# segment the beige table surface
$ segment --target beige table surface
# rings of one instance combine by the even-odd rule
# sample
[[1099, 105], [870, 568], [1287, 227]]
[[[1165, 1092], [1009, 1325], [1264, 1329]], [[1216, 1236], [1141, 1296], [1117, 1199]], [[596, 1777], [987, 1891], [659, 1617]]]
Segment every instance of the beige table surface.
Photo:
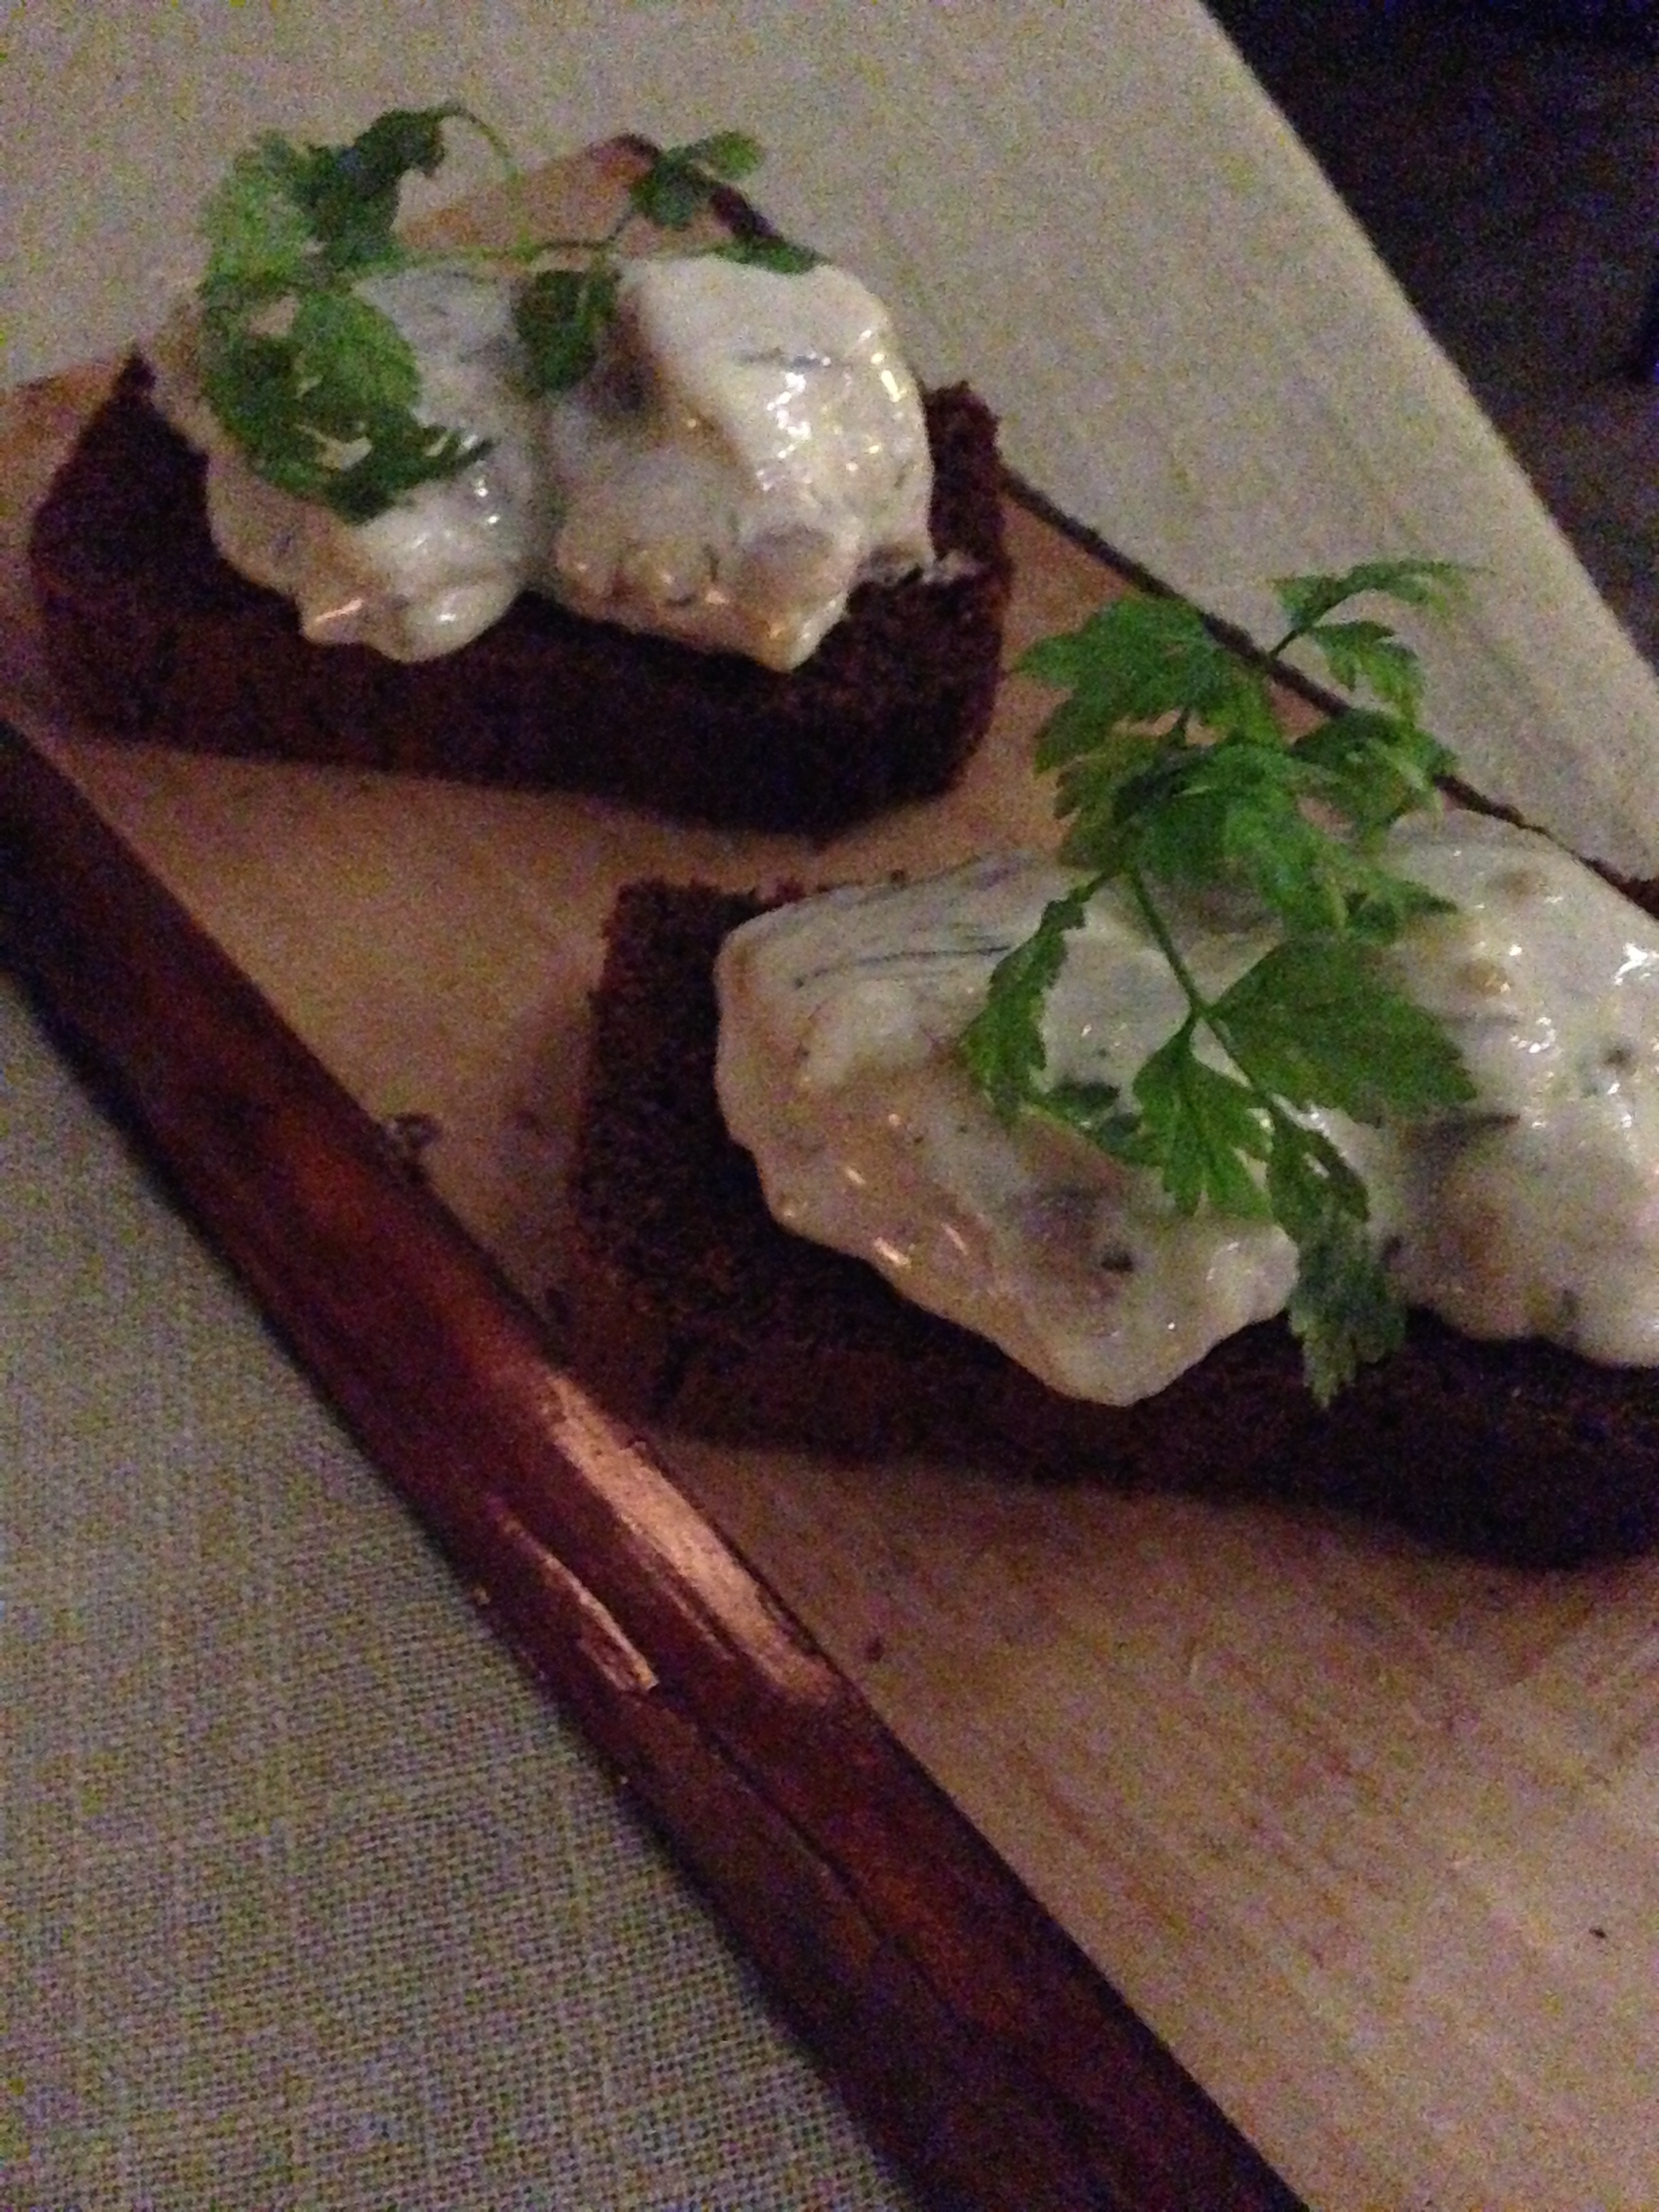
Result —
[[[0, 1892], [0, 2202], [46, 2207], [238, 2204], [853, 2207], [905, 2202], [616, 1791], [493, 1645], [441, 1566], [6, 992], [0, 1005], [0, 1739], [7, 1813]], [[1046, 492], [1216, 611], [1252, 620], [1266, 575], [1410, 546], [1482, 564], [1475, 623], [1436, 653], [1438, 719], [1493, 790], [1510, 792], [1582, 844], [1659, 871], [1659, 836], [1639, 778], [1659, 734], [1659, 695], [1503, 451], [1207, 18], [1187, 0], [964, 5], [263, 6], [33, 6], [12, 11], [0, 71], [8, 382], [117, 347], [153, 322], [160, 292], [190, 272], [191, 213], [232, 149], [257, 127], [346, 137], [383, 106], [461, 97], [495, 118], [531, 160], [629, 127], [671, 138], [740, 122], [775, 149], [758, 196], [786, 226], [843, 255], [888, 294], [928, 376], [969, 372], [1002, 410], [1010, 458]]]

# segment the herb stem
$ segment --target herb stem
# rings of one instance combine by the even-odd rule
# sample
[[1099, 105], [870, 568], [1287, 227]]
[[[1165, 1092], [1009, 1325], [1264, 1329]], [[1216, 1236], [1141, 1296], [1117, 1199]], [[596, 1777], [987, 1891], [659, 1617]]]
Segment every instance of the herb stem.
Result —
[[[1240, 1053], [1224, 1023], [1218, 1019], [1216, 1008], [1197, 982], [1140, 870], [1132, 867], [1126, 872], [1126, 880], [1134, 903], [1188, 1001], [1187, 1031], [1200, 1027], [1208, 1030], [1219, 1044], [1250, 1094], [1253, 1103], [1263, 1112], [1275, 1130], [1285, 1127], [1289, 1120], [1273, 1095], [1251, 1069], [1248, 1056]], [[1098, 884], [1091, 887], [1091, 896]]]
[[[1184, 994], [1194, 1016], [1211, 1026], [1209, 1003], [1200, 988], [1139, 869], [1132, 866], [1126, 871], [1127, 884], [1139, 912]], [[1089, 887], [1090, 897], [1104, 881], [1102, 877]]]
[[443, 112], [470, 125], [482, 137], [501, 166], [505, 177], [510, 180], [517, 179], [522, 174], [517, 159], [503, 137], [481, 115], [464, 105], [450, 105]]

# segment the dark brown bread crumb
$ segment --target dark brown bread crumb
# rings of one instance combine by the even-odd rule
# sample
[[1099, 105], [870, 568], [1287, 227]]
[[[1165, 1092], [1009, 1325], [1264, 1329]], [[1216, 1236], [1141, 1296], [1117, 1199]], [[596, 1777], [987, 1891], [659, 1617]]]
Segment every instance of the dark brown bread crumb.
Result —
[[994, 699], [1009, 581], [994, 417], [964, 386], [930, 394], [925, 402], [936, 474], [932, 523], [938, 551], [963, 556], [952, 580], [860, 588], [845, 617], [803, 667], [789, 674], [585, 620], [529, 593], [487, 635], [443, 659], [404, 666], [365, 647], [307, 645], [286, 601], [237, 576], [214, 550], [203, 512], [204, 464], [149, 404], [148, 370], [132, 360], [55, 479], [31, 532], [30, 568], [53, 673], [76, 707], [112, 729], [195, 750], [346, 763], [514, 784], [584, 789], [693, 818], [823, 835], [895, 802], [936, 794], [953, 782], [987, 726]]
[[1246, 1329], [1158, 1397], [1126, 1410], [1090, 1406], [1055, 1395], [988, 1343], [905, 1302], [861, 1262], [788, 1236], [767, 1214], [752, 1163], [726, 1133], [714, 1092], [714, 955], [726, 932], [758, 908], [753, 899], [650, 883], [625, 890], [612, 917], [605, 974], [595, 998], [591, 1062], [572, 1173], [572, 1363], [617, 1407], [697, 1432], [865, 1455], [924, 1452], [1041, 1477], [1079, 1477], [1319, 1503], [1387, 1516], [1440, 1543], [1520, 1563], [1560, 1565], [1642, 1549], [1659, 1539], [1659, 1375], [1597, 1367], [1546, 1345], [1478, 1343], [1414, 1315], [1406, 1349], [1320, 1413], [1302, 1384], [1299, 1352], [1282, 1321]]

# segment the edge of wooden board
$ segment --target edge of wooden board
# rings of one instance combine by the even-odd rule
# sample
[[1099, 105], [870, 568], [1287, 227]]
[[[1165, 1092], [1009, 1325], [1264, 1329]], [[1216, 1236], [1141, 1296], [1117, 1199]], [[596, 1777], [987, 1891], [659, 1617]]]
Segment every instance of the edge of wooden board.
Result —
[[386, 1139], [70, 782], [21, 734], [0, 726], [0, 865], [11, 957], [59, 1037], [94, 1075], [386, 1479], [416, 1511], [506, 1640], [641, 1797], [872, 2129], [932, 2202], [1013, 2212], [1290, 2210], [1298, 2201], [1022, 1886], [646, 1450], [560, 1370], [539, 1325]]

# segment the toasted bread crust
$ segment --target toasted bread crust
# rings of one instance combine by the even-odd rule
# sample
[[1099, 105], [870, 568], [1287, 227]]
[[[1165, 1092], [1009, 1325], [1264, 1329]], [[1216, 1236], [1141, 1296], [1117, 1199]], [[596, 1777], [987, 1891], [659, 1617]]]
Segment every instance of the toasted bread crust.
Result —
[[599, 1393], [623, 1409], [696, 1432], [863, 1455], [927, 1453], [1045, 1478], [1077, 1478], [1319, 1503], [1386, 1516], [1441, 1544], [1520, 1563], [1559, 1565], [1643, 1549], [1659, 1539], [1659, 1375], [1596, 1366], [1547, 1345], [1474, 1342], [1424, 1315], [1412, 1316], [1406, 1347], [1321, 1413], [1303, 1385], [1299, 1351], [1282, 1321], [1247, 1328], [1156, 1398], [1119, 1410], [1056, 1395], [988, 1343], [907, 1303], [863, 1263], [789, 1236], [767, 1213], [751, 1160], [726, 1134], [712, 1086], [716, 1012], [711, 970], [718, 944], [758, 902], [712, 890], [651, 884], [626, 890], [611, 921], [606, 964], [595, 999], [591, 1060], [571, 1176], [571, 1358]]
[[56, 477], [32, 528], [29, 563], [52, 672], [75, 706], [112, 730], [202, 750], [345, 763], [518, 785], [584, 789], [691, 818], [823, 835], [895, 802], [936, 794], [953, 782], [988, 725], [994, 699], [1009, 581], [994, 417], [964, 386], [930, 394], [925, 404], [936, 466], [933, 526], [938, 551], [957, 556], [945, 580], [864, 587], [810, 661], [789, 675], [580, 618], [528, 593], [486, 635], [444, 659], [408, 666], [362, 647], [315, 647], [302, 638], [288, 603], [236, 575], [215, 550], [204, 520], [202, 461], [150, 404], [149, 371], [131, 360]]

